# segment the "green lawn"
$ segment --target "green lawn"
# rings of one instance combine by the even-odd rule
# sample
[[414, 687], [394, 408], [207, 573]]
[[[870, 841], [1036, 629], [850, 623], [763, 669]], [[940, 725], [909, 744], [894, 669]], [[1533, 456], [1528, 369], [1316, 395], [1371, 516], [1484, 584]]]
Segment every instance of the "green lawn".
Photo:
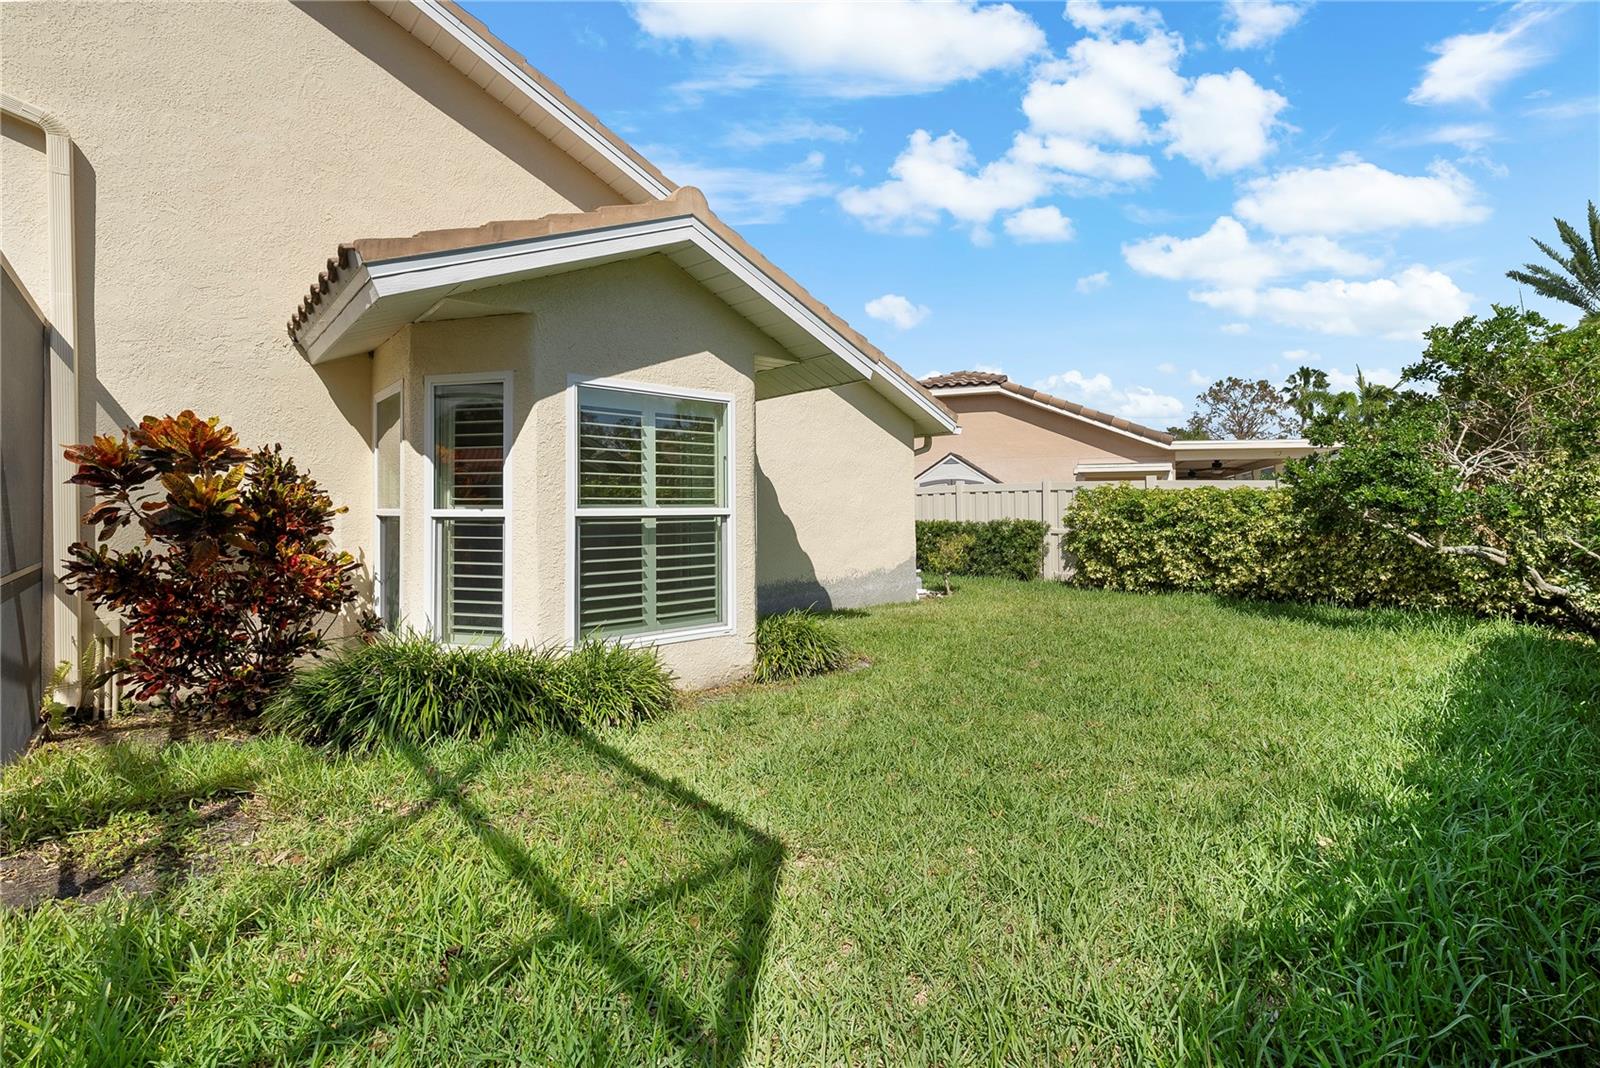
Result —
[[[45, 905], [2, 920], [5, 1063], [570, 1063], [755, 1064], [1512, 1063], [1524, 1058], [1592, 1064], [1600, 1038], [1600, 659], [1593, 646], [1502, 623], [1101, 593], [1046, 585], [966, 580], [952, 599], [843, 615], [836, 624], [871, 667], [795, 685], [727, 692], [636, 730], [583, 739], [536, 736], [335, 760], [278, 739], [40, 753], [5, 772], [1, 809], [9, 848], [61, 835], [79, 866], [115, 865], [140, 848], [160, 852], [161, 889], [153, 895]], [[199, 798], [239, 795], [242, 832], [213, 834]]]

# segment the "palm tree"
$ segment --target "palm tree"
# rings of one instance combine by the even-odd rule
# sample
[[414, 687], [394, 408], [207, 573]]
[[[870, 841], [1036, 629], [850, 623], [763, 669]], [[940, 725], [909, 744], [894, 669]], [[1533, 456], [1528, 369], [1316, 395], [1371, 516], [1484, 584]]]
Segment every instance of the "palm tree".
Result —
[[1331, 399], [1329, 391], [1329, 379], [1324, 371], [1302, 365], [1286, 381], [1283, 388], [1289, 407], [1294, 411], [1300, 422], [1300, 432], [1304, 434], [1320, 410], [1327, 408]]
[[1508, 270], [1507, 277], [1527, 285], [1542, 296], [1571, 305], [1581, 310], [1584, 323], [1600, 318], [1600, 216], [1593, 201], [1587, 204], [1589, 233], [1587, 242], [1573, 226], [1558, 218], [1554, 220], [1562, 242], [1571, 254], [1565, 257], [1543, 241], [1533, 239], [1535, 245], [1560, 267], [1560, 272], [1541, 264], [1526, 263], [1523, 270]]

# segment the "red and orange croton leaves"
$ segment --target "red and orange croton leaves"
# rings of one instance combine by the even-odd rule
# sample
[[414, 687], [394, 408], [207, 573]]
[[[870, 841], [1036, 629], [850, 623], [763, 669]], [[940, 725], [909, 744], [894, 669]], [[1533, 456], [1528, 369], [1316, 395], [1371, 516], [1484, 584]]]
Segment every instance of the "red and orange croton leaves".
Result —
[[[177, 416], [147, 417], [120, 437], [104, 435], [65, 451], [78, 470], [70, 482], [90, 488], [94, 498], [84, 521], [99, 531], [94, 545], [82, 541], [68, 548], [68, 586], [97, 605], [120, 614], [132, 639], [132, 654], [116, 667], [133, 685], [136, 696], [223, 715], [254, 715], [291, 673], [296, 660], [324, 649], [327, 629], [356, 599], [350, 580], [357, 562], [331, 545], [332, 519], [342, 511], [277, 445], [246, 451], [230, 428], [186, 410]], [[118, 532], [135, 526], [144, 536], [117, 538]]]

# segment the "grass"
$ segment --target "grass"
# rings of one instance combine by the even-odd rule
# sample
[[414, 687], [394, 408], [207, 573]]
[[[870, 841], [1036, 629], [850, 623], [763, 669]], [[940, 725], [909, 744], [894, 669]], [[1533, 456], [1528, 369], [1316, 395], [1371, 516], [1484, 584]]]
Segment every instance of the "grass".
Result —
[[120, 810], [181, 814], [209, 789], [247, 789], [263, 816], [256, 834], [151, 898], [46, 905], [5, 922], [0, 938], [5, 1063], [122, 1063], [1169, 1064], [1590, 1063], [1600, 1038], [1600, 664], [1593, 647], [1527, 628], [1448, 617], [1222, 603], [1193, 595], [1143, 596], [965, 579], [954, 596], [830, 621], [872, 667], [779, 687], [737, 689], [629, 731], [517, 737], [334, 758], [273, 738], [129, 754], [116, 747], [22, 761], [0, 783], [0, 813], [13, 842], [108, 826]]

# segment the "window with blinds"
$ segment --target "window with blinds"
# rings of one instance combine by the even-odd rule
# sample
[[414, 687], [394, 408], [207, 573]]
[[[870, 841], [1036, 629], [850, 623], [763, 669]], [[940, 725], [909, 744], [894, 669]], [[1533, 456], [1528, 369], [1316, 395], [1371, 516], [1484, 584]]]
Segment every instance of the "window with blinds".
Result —
[[728, 619], [724, 602], [729, 479], [725, 403], [583, 385], [579, 390], [577, 447], [577, 617], [580, 634], [598, 632], [617, 636], [666, 632], [720, 624]]
[[401, 392], [397, 386], [376, 398], [374, 405], [374, 483], [375, 487], [376, 547], [374, 600], [379, 617], [389, 629], [397, 627], [400, 616], [400, 498]]
[[505, 465], [508, 449], [507, 380], [434, 382], [431, 388], [433, 482], [431, 516], [435, 588], [435, 628], [442, 640], [458, 644], [487, 643], [505, 633], [506, 515]]

